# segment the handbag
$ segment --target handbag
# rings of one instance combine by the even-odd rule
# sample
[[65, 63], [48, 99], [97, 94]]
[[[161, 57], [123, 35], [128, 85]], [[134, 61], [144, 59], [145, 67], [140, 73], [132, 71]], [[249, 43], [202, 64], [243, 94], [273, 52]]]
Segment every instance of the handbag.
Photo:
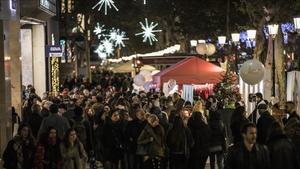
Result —
[[136, 155], [142, 155], [142, 156], [147, 154], [146, 146], [141, 144], [138, 144], [137, 146]]

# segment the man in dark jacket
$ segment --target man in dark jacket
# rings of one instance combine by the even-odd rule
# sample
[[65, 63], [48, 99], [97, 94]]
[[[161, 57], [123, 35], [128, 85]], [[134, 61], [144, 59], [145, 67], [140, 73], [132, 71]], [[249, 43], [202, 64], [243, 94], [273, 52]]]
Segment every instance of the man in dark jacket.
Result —
[[268, 106], [264, 104], [262, 104], [258, 106], [258, 110], [260, 115], [260, 117], [257, 122], [257, 141], [259, 144], [263, 144], [265, 145], [267, 140], [267, 136], [270, 128], [272, 124], [275, 120], [267, 110]]
[[285, 129], [292, 128], [293, 128], [294, 125], [300, 121], [300, 118], [296, 111], [296, 108], [295, 103], [291, 102], [287, 102], [286, 105], [286, 112], [289, 116], [287, 120], [286, 121], [285, 125]]
[[242, 129], [243, 141], [244, 142], [239, 144], [235, 145], [229, 149], [229, 152], [227, 157], [225, 161], [225, 169], [270, 169], [270, 165], [269, 154], [267, 147], [262, 145], [256, 144], [256, 128], [254, 124], [252, 123], [247, 123]]
[[37, 139], [38, 132], [41, 125], [43, 119], [40, 114], [41, 109], [39, 105], [35, 104], [32, 107], [32, 113], [29, 117], [28, 120], [28, 124], [30, 127], [32, 131], [33, 136]]
[[268, 103], [267, 101], [263, 99], [263, 97], [262, 93], [256, 93], [255, 96], [256, 106], [254, 110], [251, 115], [247, 118], [256, 125], [259, 118], [260, 114], [259, 116], [258, 107], [262, 104], [263, 104], [267, 105]]
[[287, 102], [286, 105], [286, 112], [289, 116], [285, 124], [285, 125], [284, 129], [286, 134], [292, 141], [296, 148], [297, 152], [298, 161], [300, 161], [300, 118], [296, 111], [296, 107], [294, 103], [292, 102]]
[[271, 168], [274, 169], [300, 169], [299, 162], [297, 159], [297, 153], [294, 145], [293, 144], [286, 135], [285, 135], [281, 126], [278, 122], [275, 122], [271, 124], [270, 128], [270, 132], [267, 146], [268, 146], [270, 153]]
[[65, 133], [70, 127], [68, 120], [66, 118], [59, 115], [58, 114], [58, 107], [56, 104], [52, 104], [49, 108], [50, 109], [51, 115], [43, 120], [41, 126], [39, 130], [38, 135], [39, 136], [42, 134], [46, 132], [49, 127], [53, 127], [57, 130], [57, 134], [60, 139], [62, 139]]

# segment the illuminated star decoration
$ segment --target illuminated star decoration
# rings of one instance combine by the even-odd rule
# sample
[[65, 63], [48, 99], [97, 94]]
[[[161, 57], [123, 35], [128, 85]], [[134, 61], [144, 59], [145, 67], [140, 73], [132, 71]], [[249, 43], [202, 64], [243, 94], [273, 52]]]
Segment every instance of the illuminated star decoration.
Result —
[[104, 50], [107, 55], [108, 56], [112, 55], [114, 51], [114, 46], [112, 42], [110, 40], [106, 39], [101, 42], [103, 45], [104, 46]]
[[119, 29], [112, 28], [109, 33], [108, 38], [109, 36], [109, 40], [114, 41], [116, 41], [117, 37], [117, 36]]
[[114, 46], [117, 47], [122, 48], [120, 47], [125, 47], [124, 41], [127, 40], [129, 40], [129, 38], [126, 38], [126, 33], [123, 31], [118, 30], [120, 29], [116, 29], [112, 28], [112, 30], [110, 30], [110, 32], [108, 36], [110, 41], [113, 41], [114, 42]]
[[119, 10], [115, 5], [113, 0], [99, 0], [99, 1], [98, 3], [94, 5], [92, 9], [94, 9], [98, 6], [99, 6], [98, 9], [99, 12], [102, 8], [104, 5], [105, 15], [107, 15], [107, 13], [108, 8], [111, 9], [112, 7], [117, 11]]
[[100, 58], [105, 59], [109, 56], [111, 56], [113, 54], [114, 50], [114, 45], [111, 41], [106, 38], [107, 39], [102, 40], [97, 48], [94, 52], [97, 53]]
[[97, 25], [94, 30], [93, 32], [98, 36], [98, 39], [100, 39], [105, 31], [107, 31], [103, 28], [106, 27], [104, 25], [100, 25], [98, 22]]
[[97, 53], [100, 58], [105, 59], [107, 58], [107, 54], [105, 52], [105, 48], [103, 44], [99, 44], [99, 45], [95, 51], [93, 52]]
[[156, 38], [154, 33], [163, 31], [161, 30], [155, 30], [154, 28], [158, 26], [158, 23], [151, 22], [149, 26], [148, 20], [149, 19], [145, 18], [145, 24], [144, 24], [141, 22], [139, 22], [143, 31], [139, 33], [135, 34], [137, 36], [142, 35], [143, 39], [144, 37], [143, 42], [145, 42], [149, 41], [150, 45], [154, 44], [152, 43], [159, 40], [156, 39], [158, 38]]

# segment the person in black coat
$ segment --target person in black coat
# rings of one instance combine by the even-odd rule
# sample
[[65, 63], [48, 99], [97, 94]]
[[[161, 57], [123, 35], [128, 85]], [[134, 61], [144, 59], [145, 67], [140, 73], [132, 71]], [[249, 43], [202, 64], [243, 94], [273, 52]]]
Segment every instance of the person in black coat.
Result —
[[190, 151], [193, 146], [194, 146], [194, 142], [191, 131], [190, 130], [184, 123], [182, 119], [178, 116], [176, 116], [172, 128], [169, 132], [167, 136], [167, 145], [169, 149], [170, 163], [170, 169], [187, 169], [188, 165], [188, 161], [190, 156]]
[[29, 117], [28, 120], [28, 124], [30, 127], [32, 131], [33, 136], [37, 139], [39, 129], [41, 125], [43, 119], [41, 115], [40, 116], [41, 107], [39, 105], [35, 104], [32, 107], [32, 113]]
[[136, 110], [136, 117], [131, 121], [129, 121], [125, 130], [125, 137], [126, 145], [128, 152], [128, 165], [129, 169], [138, 169], [141, 163], [140, 158], [137, 154], [137, 140], [140, 135], [146, 124], [146, 122], [144, 116], [145, 112], [141, 109], [137, 109], [139, 110]]
[[229, 148], [229, 151], [225, 161], [224, 169], [270, 169], [270, 165], [269, 152], [267, 147], [256, 143], [256, 133], [257, 133], [255, 124], [251, 123], [247, 123], [249, 124], [244, 125], [241, 131], [242, 131], [243, 138], [243, 142], [238, 143], [233, 146]]
[[5, 150], [3, 154], [3, 160], [4, 162], [3, 167], [7, 169], [32, 169], [35, 147], [35, 142], [34, 137], [33, 137], [29, 126], [25, 124], [21, 124], [18, 130], [18, 134], [11, 140], [9, 141]]
[[259, 144], [263, 144], [265, 145], [266, 143], [269, 130], [273, 122], [275, 122], [275, 120], [267, 110], [267, 105], [263, 104], [262, 104], [257, 107], [260, 116], [257, 122], [257, 141]]
[[214, 169], [215, 167], [215, 158], [217, 158], [217, 161], [218, 169], [223, 169], [223, 165], [224, 153], [226, 150], [226, 143], [225, 138], [226, 140], [225, 130], [225, 126], [221, 119], [221, 115], [218, 111], [214, 111], [210, 113], [209, 120], [209, 126], [211, 131], [210, 150], [210, 163], [211, 169]]
[[207, 159], [209, 154], [210, 136], [211, 135], [210, 130], [208, 124], [205, 123], [204, 116], [201, 112], [194, 112], [192, 116], [189, 120], [188, 122], [188, 126], [190, 129], [195, 142], [194, 146], [191, 150], [191, 154], [189, 162], [189, 168], [192, 169], [204, 169], [206, 164]]
[[118, 166], [120, 162], [123, 158], [124, 151], [124, 147], [123, 138], [124, 138], [120, 121], [120, 115], [118, 111], [110, 111], [110, 116], [105, 119], [105, 122], [103, 128], [103, 138], [102, 138], [104, 161], [105, 161], [104, 168], [105, 169], [118, 169]]
[[268, 146], [270, 153], [271, 168], [274, 169], [300, 169], [299, 161], [297, 161], [297, 154], [295, 146], [293, 144], [284, 133], [283, 130], [282, 126], [277, 122], [273, 122], [270, 127], [267, 146]]
[[241, 107], [243, 106], [236, 108], [231, 118], [231, 122], [230, 126], [232, 133], [233, 139], [233, 143], [236, 144], [240, 142], [242, 142], [243, 138], [242, 137], [241, 130], [243, 126], [249, 122], [247, 118], [246, 119], [246, 114], [245, 107]]

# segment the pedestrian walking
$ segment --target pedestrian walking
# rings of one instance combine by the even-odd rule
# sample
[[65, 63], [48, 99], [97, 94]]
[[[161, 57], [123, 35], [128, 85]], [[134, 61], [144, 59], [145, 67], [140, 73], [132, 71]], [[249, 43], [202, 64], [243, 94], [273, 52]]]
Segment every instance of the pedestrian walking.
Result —
[[244, 125], [241, 131], [243, 138], [243, 142], [241, 142], [229, 148], [229, 151], [226, 159], [224, 168], [227, 169], [270, 169], [270, 165], [269, 152], [267, 147], [256, 143], [257, 135], [257, 130], [255, 124], [251, 123], [247, 123], [249, 124]]
[[87, 155], [82, 144], [77, 137], [77, 133], [76, 133], [75, 129], [71, 128], [69, 129], [68, 129], [62, 142], [60, 145], [60, 151], [62, 158], [62, 169], [85, 169], [86, 167], [86, 163], [88, 159]]

